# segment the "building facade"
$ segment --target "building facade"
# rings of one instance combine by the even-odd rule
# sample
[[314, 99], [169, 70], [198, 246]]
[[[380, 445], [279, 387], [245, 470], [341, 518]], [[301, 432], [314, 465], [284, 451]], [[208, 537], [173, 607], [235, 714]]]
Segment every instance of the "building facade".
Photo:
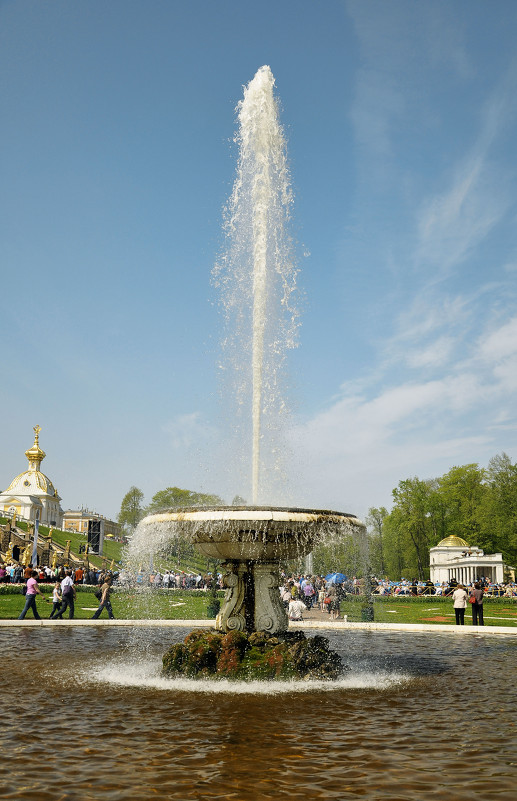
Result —
[[462, 584], [467, 585], [478, 580], [487, 579], [492, 583], [503, 584], [505, 569], [501, 553], [486, 555], [481, 548], [468, 545], [466, 541], [459, 537], [453, 535], [444, 539], [435, 547], [430, 549], [430, 580], [436, 583], [448, 583], [452, 578]]
[[102, 522], [103, 526], [104, 536], [116, 538], [120, 537], [121, 526], [116, 522], [109, 520], [104, 516], [86, 509], [68, 510], [64, 512], [62, 528], [66, 531], [71, 531], [82, 534], [87, 535], [92, 522]]
[[39, 446], [39, 434], [41, 429], [38, 424], [34, 429], [35, 434], [34, 445], [24, 453], [29, 462], [27, 470], [16, 477], [5, 491], [0, 494], [0, 510], [7, 516], [11, 517], [15, 514], [20, 518], [46, 525], [61, 528], [63, 519], [63, 511], [60, 504], [61, 499], [51, 480], [40, 470], [41, 463], [46, 455]]

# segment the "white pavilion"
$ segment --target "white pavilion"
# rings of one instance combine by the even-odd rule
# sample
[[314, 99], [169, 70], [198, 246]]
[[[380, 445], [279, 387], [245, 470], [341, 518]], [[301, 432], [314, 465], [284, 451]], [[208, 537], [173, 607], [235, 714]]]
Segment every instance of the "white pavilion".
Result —
[[60, 505], [61, 499], [51, 480], [40, 471], [40, 465], [46, 454], [39, 448], [39, 434], [42, 428], [38, 425], [34, 427], [35, 437], [33, 446], [24, 453], [29, 462], [28, 469], [16, 477], [5, 491], [0, 494], [0, 509], [11, 518], [15, 513], [18, 518], [26, 519], [33, 522], [37, 520], [42, 524], [61, 528], [64, 513]]
[[448, 583], [452, 578], [462, 584], [467, 585], [481, 578], [487, 578], [492, 583], [504, 583], [504, 567], [502, 553], [486, 555], [481, 548], [469, 546], [465, 540], [455, 535], [451, 535], [442, 540], [438, 545], [430, 549], [430, 580], [434, 583]]

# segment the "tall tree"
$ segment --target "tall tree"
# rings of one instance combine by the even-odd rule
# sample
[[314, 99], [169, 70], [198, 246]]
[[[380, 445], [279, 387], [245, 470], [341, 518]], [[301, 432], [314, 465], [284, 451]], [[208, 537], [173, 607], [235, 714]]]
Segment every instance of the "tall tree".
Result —
[[144, 493], [138, 488], [133, 485], [123, 498], [120, 511], [118, 515], [118, 522], [125, 530], [131, 533], [137, 525], [144, 513], [142, 502], [144, 498]]
[[370, 508], [366, 519], [366, 523], [369, 529], [370, 543], [370, 562], [373, 572], [381, 576], [386, 575], [386, 566], [384, 556], [384, 522], [388, 514], [386, 507], [374, 508]]
[[438, 480], [438, 492], [441, 498], [445, 511], [445, 522], [446, 536], [455, 535], [463, 538], [471, 545], [485, 546], [487, 543], [483, 541], [479, 515], [482, 501], [486, 488], [484, 484], [485, 471], [476, 464], [470, 464], [462, 466], [454, 466]]
[[399, 528], [399, 534], [403, 535], [406, 541], [406, 545], [412, 553], [414, 559], [406, 559], [407, 563], [410, 568], [415, 561], [419, 579], [426, 578], [429, 566], [429, 550], [432, 537], [432, 527], [431, 512], [432, 506], [431, 499], [434, 487], [432, 480], [423, 481], [415, 477], [401, 481], [393, 493], [395, 503], [393, 523]]
[[479, 514], [481, 524], [484, 535], [483, 547], [503, 554], [505, 561], [513, 565], [517, 564], [517, 465], [512, 463], [508, 455], [504, 452], [490, 459], [486, 473], [487, 477], [487, 490], [483, 497]]
[[224, 505], [224, 501], [218, 495], [200, 493], [174, 487], [169, 487], [156, 493], [153, 497], [147, 509], [148, 513], [156, 512], [165, 509], [183, 507], [217, 506]]

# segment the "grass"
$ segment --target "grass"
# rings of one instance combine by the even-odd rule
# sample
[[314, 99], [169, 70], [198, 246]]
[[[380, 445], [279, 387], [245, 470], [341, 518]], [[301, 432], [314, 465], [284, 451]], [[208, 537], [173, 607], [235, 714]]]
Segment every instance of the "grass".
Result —
[[[112, 604], [115, 616], [120, 619], [207, 619], [207, 608], [211, 598], [211, 593], [197, 590], [140, 590], [134, 591], [115, 589], [112, 594]], [[424, 598], [378, 598], [374, 600], [374, 618], [376, 622], [442, 624], [455, 624], [455, 616], [451, 599], [436, 597]], [[517, 599], [485, 599], [484, 612], [485, 625], [491, 625], [517, 627]], [[11, 585], [4, 585], [0, 590], [0, 619], [16, 619], [23, 609], [25, 597]], [[75, 605], [75, 618], [80, 619], [90, 618], [99, 603], [90, 588], [79, 586]], [[363, 598], [349, 596], [341, 605], [341, 615], [346, 614], [350, 622], [362, 621]], [[39, 612], [42, 618], [49, 618], [51, 605], [38, 597], [37, 602]], [[40, 588], [50, 600], [52, 585], [41, 584]], [[471, 612], [467, 607], [465, 617], [465, 625], [471, 625]], [[223, 598], [223, 592], [219, 592], [219, 599]], [[30, 611], [27, 617], [33, 617]]]
[[[374, 616], [375, 622], [427, 624], [448, 624], [455, 625], [455, 616], [452, 599], [432, 596], [415, 598], [378, 598], [374, 600]], [[484, 599], [484, 625], [492, 625], [513, 627], [517, 626], [517, 599]], [[357, 622], [362, 620], [362, 599], [349, 596], [346, 600], [341, 603], [341, 615], [346, 614], [350, 622]], [[465, 612], [465, 625], [471, 624], [472, 617], [469, 604]]]
[[[115, 618], [122, 619], [207, 619], [207, 607], [211, 599], [210, 593], [195, 591], [128, 591], [115, 589], [112, 593], [111, 600]], [[24, 608], [25, 597], [20, 591], [13, 593], [0, 593], [0, 619], [16, 619]], [[80, 588], [75, 601], [75, 619], [90, 619], [99, 604], [92, 591]], [[51, 600], [52, 585], [39, 584], [40, 588], [49, 602], [37, 595], [37, 608], [41, 618], [48, 618], [52, 608]], [[27, 618], [32, 618], [32, 612], [28, 611]], [[103, 611], [102, 616], [107, 618], [107, 613]], [[68, 609], [63, 617], [68, 618]], [[223, 596], [222, 592], [218, 595]]]
[[[176, 557], [157, 559], [155, 565], [156, 569], [164, 570], [171, 567], [189, 573], [206, 573], [213, 569], [213, 563], [209, 565], [209, 560], [196, 553], [191, 554], [186, 553], [179, 561]], [[103, 553], [100, 557], [89, 553], [88, 559], [91, 564], [98, 568], [103, 568], [107, 564], [108, 569], [113, 561], [117, 566], [121, 561], [124, 549], [128, 546], [121, 542], [105, 537], [103, 547]], [[67, 541], [70, 541], [70, 551], [80, 559], [85, 555], [79, 553], [79, 547], [87, 544], [87, 535], [72, 531], [66, 531], [56, 528], [52, 528], [52, 541], [65, 549]], [[39, 530], [40, 536], [48, 536], [49, 527], [40, 524]], [[16, 526], [27, 532], [27, 521], [17, 521]], [[0, 524], [7, 524], [8, 518], [0, 517]]]
[[[71, 531], [64, 531], [53, 527], [52, 532], [52, 541], [64, 549], [68, 540], [71, 544], [70, 547], [72, 553], [81, 558], [83, 554], [79, 554], [79, 546], [84, 546], [87, 542], [87, 536]], [[106, 560], [110, 563], [114, 560], [116, 563], [120, 561], [124, 544], [109, 538], [104, 538], [104, 547], [102, 556], [89, 555], [89, 562], [97, 567], [103, 567]], [[49, 531], [49, 527], [40, 524], [38, 533], [42, 536], [48, 536]], [[27, 522], [19, 520], [16, 523], [17, 528], [27, 531]], [[9, 519], [0, 517], [0, 524], [6, 524]]]

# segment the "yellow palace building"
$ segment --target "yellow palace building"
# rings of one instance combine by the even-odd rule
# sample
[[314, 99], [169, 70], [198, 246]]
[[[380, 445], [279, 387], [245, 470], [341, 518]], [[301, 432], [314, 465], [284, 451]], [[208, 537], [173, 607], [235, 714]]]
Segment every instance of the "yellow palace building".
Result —
[[28, 462], [28, 469], [13, 479], [8, 488], [0, 494], [0, 510], [6, 515], [11, 517], [14, 513], [19, 518], [25, 519], [34, 522], [38, 519], [40, 524], [61, 528], [64, 514], [60, 504], [61, 499], [51, 480], [44, 474], [40, 470], [41, 463], [46, 455], [39, 446], [39, 434], [41, 429], [39, 425], [34, 427], [35, 438], [32, 447], [25, 452]]

